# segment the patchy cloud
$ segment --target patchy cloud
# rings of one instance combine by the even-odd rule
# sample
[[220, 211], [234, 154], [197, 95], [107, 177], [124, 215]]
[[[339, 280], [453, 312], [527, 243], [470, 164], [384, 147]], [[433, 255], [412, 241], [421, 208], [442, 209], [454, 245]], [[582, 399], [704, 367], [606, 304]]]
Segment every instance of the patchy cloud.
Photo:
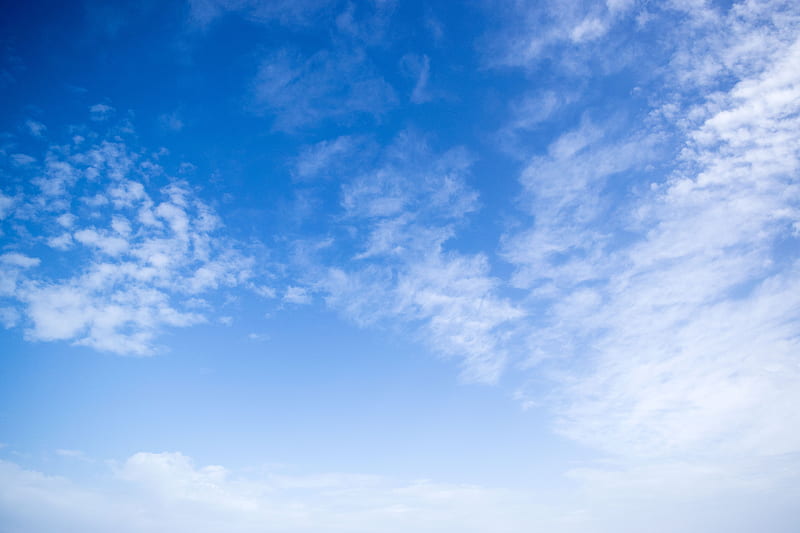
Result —
[[343, 235], [339, 247], [354, 237], [351, 267], [332, 265], [314, 276], [322, 277], [317, 283], [328, 304], [362, 325], [399, 321], [421, 325], [417, 335], [435, 351], [462, 360], [466, 380], [495, 382], [504, 367], [507, 355], [503, 346], [507, 328], [524, 313], [497, 293], [499, 281], [491, 276], [487, 257], [482, 254], [462, 254], [446, 247], [458, 226], [465, 224], [467, 215], [477, 208], [477, 194], [464, 183], [470, 164], [469, 156], [460, 148], [438, 155], [431, 153], [423, 140], [412, 132], [400, 136], [386, 152], [382, 163], [342, 186], [341, 203], [344, 213], [343, 226], [356, 228], [356, 234]]
[[343, 171], [353, 163], [355, 149], [362, 143], [360, 139], [350, 136], [341, 136], [331, 140], [325, 140], [304, 148], [297, 157], [294, 162], [293, 174], [298, 181], [307, 181], [322, 177], [330, 177]]
[[[22, 197], [6, 231], [7, 239], [22, 251], [2, 254], [2, 294], [7, 304], [15, 302], [17, 312], [23, 317], [27, 339], [42, 341], [68, 341], [106, 351], [125, 354], [148, 354], [154, 352], [157, 333], [164, 327], [183, 327], [206, 321], [206, 317], [185, 303], [194, 296], [245, 283], [251, 275], [252, 262], [217, 232], [222, 224], [211, 208], [200, 200], [186, 183], [169, 177], [153, 159], [131, 151], [122, 140], [105, 140], [91, 146], [51, 146], [44, 156], [40, 176]], [[54, 254], [72, 262], [73, 268], [55, 275], [48, 268]], [[89, 197], [93, 199], [83, 208], [76, 200]]]
[[91, 120], [96, 121], [104, 121], [112, 117], [115, 111], [113, 107], [109, 105], [101, 103], [92, 105], [89, 109], [90, 115]]
[[[562, 134], [543, 155], [533, 157], [520, 178], [534, 219], [532, 226], [507, 237], [506, 256], [516, 268], [512, 283], [530, 290], [531, 304], [547, 311], [531, 341], [531, 365], [550, 359], [553, 367], [580, 365], [581, 371], [560, 372], [559, 429], [566, 435], [615, 455], [642, 458], [710, 457], [737, 464], [744, 458], [764, 458], [800, 452], [800, 439], [792, 406], [800, 400], [793, 385], [800, 379], [794, 357], [798, 351], [800, 300], [797, 296], [797, 261], [787, 249], [797, 244], [800, 197], [796, 182], [800, 146], [793, 132], [798, 130], [800, 43], [790, 33], [798, 18], [785, 17], [768, 39], [763, 36], [763, 17], [770, 16], [764, 5], [743, 2], [731, 11], [737, 42], [746, 42], [735, 61], [718, 33], [688, 42], [687, 47], [709, 46], [728, 58], [710, 71], [705, 62], [684, 62], [684, 51], [678, 51], [669, 79], [696, 80], [679, 87], [688, 94], [667, 93], [658, 113], [681, 113], [684, 117], [669, 134], [682, 137], [679, 163], [663, 181], [631, 180], [628, 196], [617, 197], [606, 181], [646, 173], [645, 164], [658, 160], [656, 147], [668, 129], [653, 122], [628, 137], [608, 138], [608, 130], [585, 120], [578, 129]], [[732, 75], [737, 82], [699, 102], [694, 96], [695, 83], [729, 83]], [[717, 19], [710, 15], [693, 29], [702, 36]]]
[[25, 120], [25, 128], [30, 135], [37, 138], [43, 138], [46, 131], [47, 127], [42, 123], [32, 119]]
[[285, 49], [271, 55], [263, 60], [253, 83], [253, 105], [255, 110], [274, 115], [274, 128], [278, 130], [291, 131], [304, 127], [314, 126], [325, 120], [350, 120], [360, 115], [378, 117], [389, 109], [396, 101], [393, 89], [373, 68], [363, 50], [346, 50], [342, 49], [322, 50], [310, 56], [306, 56], [290, 49]]

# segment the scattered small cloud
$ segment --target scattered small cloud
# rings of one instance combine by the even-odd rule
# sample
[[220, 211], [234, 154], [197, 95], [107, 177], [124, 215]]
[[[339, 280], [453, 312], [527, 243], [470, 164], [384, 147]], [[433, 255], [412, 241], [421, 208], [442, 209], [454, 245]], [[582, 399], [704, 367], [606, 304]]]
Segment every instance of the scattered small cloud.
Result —
[[289, 303], [301, 305], [311, 303], [311, 295], [306, 287], [290, 286], [286, 288], [283, 298], [283, 301]]
[[178, 132], [182, 130], [185, 124], [176, 110], [175, 112], [163, 114], [159, 116], [158, 121], [162, 129], [173, 132]]
[[[20, 319], [20, 315], [18, 311], [11, 307], [0, 307], [0, 323], [4, 328], [9, 329], [16, 327]], [[2, 446], [0, 443], [0, 449]]]
[[16, 202], [15, 198], [4, 194], [0, 191], [0, 220], [4, 219], [11, 213], [12, 209]]
[[90, 119], [94, 121], [103, 121], [107, 120], [112, 117], [115, 112], [115, 109], [109, 105], [101, 103], [93, 105], [89, 107]]
[[39, 265], [41, 261], [37, 258], [27, 256], [23, 254], [15, 252], [11, 252], [0, 255], [0, 263], [14, 267], [18, 267], [24, 269], [34, 267]]
[[[25, 320], [20, 320], [7, 311], [5, 324], [25, 324], [25, 338], [38, 341], [66, 341], [116, 353], [145, 355], [155, 353], [157, 333], [165, 327], [185, 327], [207, 321], [204, 309], [184, 303], [226, 287], [247, 286], [254, 263], [218, 233], [222, 223], [212, 209], [198, 198], [186, 182], [165, 179], [157, 161], [134, 154], [120, 136], [108, 141], [100, 139], [68, 153], [51, 146], [46, 156], [31, 163], [40, 175], [17, 197], [3, 202], [8, 212], [17, 204], [18, 220], [4, 239], [19, 250], [0, 255], [0, 293], [15, 303], [14, 312]], [[55, 253], [44, 260], [26, 253], [41, 240]], [[53, 276], [46, 266], [58, 256], [73, 267]], [[36, 276], [31, 273], [44, 262], [46, 267]], [[80, 208], [81, 204], [91, 208], [90, 217]]]
[[46, 131], [47, 131], [47, 127], [42, 123], [32, 119], [25, 120], [25, 127], [29, 134], [37, 138], [43, 138]]
[[25, 154], [18, 153], [16, 154], [12, 154], [10, 157], [12, 164], [18, 167], [24, 167], [36, 162], [36, 159], [30, 156]]
[[78, 460], [85, 461], [89, 462], [89, 458], [83, 452], [79, 450], [65, 449], [57, 449], [55, 452], [57, 456]]

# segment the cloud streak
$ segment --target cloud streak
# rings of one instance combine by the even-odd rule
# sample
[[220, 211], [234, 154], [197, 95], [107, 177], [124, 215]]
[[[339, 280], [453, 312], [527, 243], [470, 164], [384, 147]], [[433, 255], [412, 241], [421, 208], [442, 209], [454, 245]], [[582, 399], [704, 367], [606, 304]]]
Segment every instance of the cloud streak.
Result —
[[[612, 202], [603, 180], [641, 171], [649, 149], [664, 131], [646, 129], [627, 140], [606, 141], [604, 132], [589, 123], [556, 139], [545, 156], [534, 157], [521, 177], [536, 220], [532, 228], [509, 236], [505, 254], [517, 268], [513, 283], [531, 289], [531, 302], [545, 310], [543, 327], [532, 336], [532, 364], [553, 358], [557, 370], [559, 429], [563, 434], [619, 457], [654, 459], [703, 457], [737, 465], [745, 458], [759, 458], [769, 465], [775, 456], [800, 452], [800, 435], [793, 405], [797, 404], [800, 304], [795, 253], [800, 199], [797, 182], [800, 148], [797, 138], [800, 95], [800, 43], [790, 34], [798, 19], [789, 17], [764, 39], [760, 17], [769, 11], [764, 5], [746, 2], [735, 7], [728, 17], [751, 22], [750, 33], [737, 26], [736, 40], [750, 44], [739, 48], [740, 62], [729, 55], [714, 77], [737, 76], [736, 83], [700, 102], [689, 97], [695, 84], [684, 84], [685, 96], [670, 96], [661, 111], [670, 109], [687, 117], [676, 126], [683, 139], [679, 163], [665, 180], [632, 188], [628, 202]], [[671, 79], [711, 81], [707, 64], [681, 64], [681, 71], [668, 74]], [[696, 39], [691, 46], [723, 46], [716, 31], [705, 42]], [[764, 479], [771, 479], [773, 470], [764, 466]]]
[[308, 57], [289, 49], [284, 49], [272, 54], [263, 60], [253, 83], [253, 110], [275, 115], [274, 128], [280, 131], [294, 131], [300, 128], [315, 126], [324, 121], [337, 121], [352, 120], [364, 115], [378, 117], [395, 104], [396, 97], [392, 88], [373, 68], [363, 50], [334, 48], [330, 50], [322, 50]]

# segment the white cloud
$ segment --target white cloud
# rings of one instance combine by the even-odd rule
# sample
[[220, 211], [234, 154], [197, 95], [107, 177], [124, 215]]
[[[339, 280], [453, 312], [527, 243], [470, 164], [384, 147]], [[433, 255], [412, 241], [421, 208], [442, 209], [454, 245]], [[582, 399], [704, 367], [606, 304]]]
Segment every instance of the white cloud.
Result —
[[50, 237], [46, 240], [48, 246], [61, 250], [66, 250], [72, 246], [73, 242], [72, 235], [68, 233], [62, 233], [61, 235]]
[[15, 166], [23, 167], [33, 163], [37, 160], [31, 156], [24, 154], [19, 153], [15, 154], [11, 154], [10, 158], [12, 162]]
[[348, 163], [352, 164], [352, 153], [359, 143], [358, 139], [351, 136], [341, 136], [331, 140], [322, 141], [313, 145], [305, 147], [298, 156], [294, 164], [294, 174], [298, 180], [310, 180], [322, 176], [330, 176], [333, 170], [339, 171], [343, 170], [344, 165]]
[[161, 115], [158, 120], [160, 125], [163, 129], [175, 132], [178, 132], [182, 130], [184, 126], [184, 123], [177, 111]]
[[191, 23], [199, 27], [205, 27], [215, 20], [229, 13], [237, 13], [255, 22], [266, 23], [277, 21], [283, 24], [292, 25], [303, 25], [313, 19], [314, 15], [329, 4], [331, 0], [273, 0], [269, 2], [264, 2], [257, 0], [189, 0], [190, 11], [189, 18]]
[[[580, 490], [575, 498], [586, 506], [572, 514], [576, 531], [625, 532], [651, 531], [660, 533], [720, 531], [746, 533], [767, 528], [771, 531], [791, 531], [796, 525], [796, 512], [792, 510], [799, 496], [797, 486], [798, 470], [789, 461], [778, 459], [767, 463], [745, 459], [739, 464], [709, 460], [680, 460], [627, 464], [612, 462], [593, 467], [578, 467], [568, 471], [567, 476], [578, 484]], [[764, 478], [770, 479], [769, 488], [763, 483]]]
[[90, 115], [91, 120], [96, 121], [104, 121], [110, 118], [116, 110], [112, 106], [101, 103], [92, 105], [89, 109]]
[[89, 246], [93, 246], [110, 256], [116, 256], [128, 249], [128, 243], [126, 239], [107, 234], [100, 234], [93, 227], [75, 232], [74, 239], [82, 244]]
[[392, 17], [397, 5], [395, 0], [380, 0], [357, 6], [353, 3], [348, 2], [346, 6], [335, 18], [335, 24], [342, 37], [371, 46], [381, 46], [392, 39], [386, 35], [390, 32], [393, 22]]
[[439, 155], [431, 154], [424, 142], [412, 133], [405, 133], [388, 149], [384, 163], [342, 186], [343, 226], [356, 229], [342, 236], [341, 246], [352, 239], [355, 250], [351, 267], [332, 266], [311, 276], [328, 304], [359, 324], [415, 324], [416, 335], [437, 353], [458, 358], [462, 362], [464, 378], [473, 381], [493, 382], [498, 378], [505, 364], [507, 354], [504, 344], [508, 329], [523, 313], [498, 294], [499, 281], [491, 276], [488, 260], [483, 254], [463, 254], [447, 249], [446, 243], [454, 234], [455, 227], [464, 223], [466, 215], [477, 209], [477, 195], [467, 187], [464, 180], [470, 165], [468, 154], [458, 149]]
[[[247, 285], [253, 263], [219, 234], [221, 223], [211, 208], [202, 202], [184, 182], [166, 180], [156, 162], [129, 151], [122, 141], [101, 141], [76, 152], [53, 145], [46, 154], [43, 173], [36, 183], [40, 193], [31, 189], [17, 202], [23, 205], [17, 227], [31, 228], [8, 237], [22, 251], [42, 240], [72, 266], [56, 275], [27, 276], [20, 268], [37, 266], [41, 260], [16, 252], [5, 253], [0, 260], [5, 267], [0, 288], [15, 305], [28, 339], [44, 341], [61, 340], [117, 353], [146, 355], [155, 352], [158, 332], [165, 327], [184, 327], [208, 320], [190, 303], [193, 297], [223, 288]], [[82, 206], [69, 210], [73, 198], [89, 199], [90, 217]]]
[[396, 99], [392, 87], [380, 76], [376, 74], [364, 51], [356, 49], [348, 50], [339, 48], [332, 50], [322, 50], [307, 58], [287, 48], [265, 58], [260, 67], [253, 84], [253, 96], [254, 110], [275, 115], [274, 128], [283, 131], [292, 131], [302, 127], [313, 126], [327, 120], [340, 120], [349, 116], [363, 114], [377, 116], [382, 114], [394, 104]]
[[546, 283], [561, 284], [564, 276], [567, 283], [577, 283], [607, 276], [607, 272], [597, 270], [598, 257], [606, 253], [609, 230], [606, 226], [615, 223], [614, 203], [602, 197], [602, 193], [615, 175], [642, 169], [655, 158], [658, 136], [649, 134], [639, 134], [612, 140], [607, 129], [585, 118], [578, 128], [564, 134], [551, 144], [546, 155], [533, 157], [523, 172], [521, 181], [527, 193], [530, 212], [536, 218], [532, 228], [507, 240], [504, 254], [518, 268], [511, 281], [517, 286], [530, 288]]
[[252, 284], [247, 287], [260, 296], [264, 298], [272, 299], [276, 297], [276, 290], [272, 287], [264, 285]]
[[793, 2], [784, 0], [758, 1], [747, 0], [732, 4], [728, 12], [717, 12], [711, 4], [697, 2], [673, 2], [672, 7], [687, 13], [687, 23], [674, 28], [679, 46], [671, 59], [670, 72], [681, 88], [699, 87], [706, 91], [712, 91], [717, 83], [728, 81], [728, 77], [741, 78], [764, 69], [778, 53], [796, 38], [798, 23], [797, 7]]
[[15, 199], [0, 192], [0, 220], [5, 219], [11, 211], [15, 203]]
[[524, 531], [539, 520], [540, 507], [525, 493], [473, 485], [438, 483], [426, 480], [400, 482], [376, 476], [338, 473], [308, 475], [264, 474], [244, 477], [221, 466], [196, 466], [190, 458], [180, 453], [137, 453], [115, 467], [112, 476], [101, 471], [102, 486], [47, 475], [22, 468], [12, 463], [0, 461], [0, 516], [16, 530], [35, 533], [53, 530], [88, 533], [112, 530], [142, 533], [168, 530], [175, 533], [217, 531], [221, 529], [235, 533], [260, 531], [335, 532], [409, 531], [434, 532], [448, 531], [513, 533]]
[[30, 134], [35, 137], [39, 138], [43, 138], [44, 134], [47, 129], [45, 125], [40, 122], [30, 119], [25, 121], [25, 127]]
[[65, 228], [72, 228], [77, 218], [76, 216], [71, 213], [64, 213], [56, 218], [56, 222]]
[[430, 101], [433, 97], [429, 88], [430, 74], [430, 58], [426, 55], [407, 54], [401, 58], [400, 65], [410, 77], [414, 78], [415, 82], [410, 98], [411, 103], [424, 103]]
[[15, 252], [11, 252], [0, 255], [0, 262], [10, 266], [24, 268], [28, 268], [40, 265], [40, 259], [27, 256], [23, 254]]
[[9, 307], [0, 307], [0, 322], [4, 328], [8, 329], [12, 328], [16, 326], [18, 322], [20, 317], [18, 312], [16, 309]]
[[498, 378], [505, 365], [505, 351], [502, 347], [503, 328], [523, 316], [523, 312], [509, 302], [496, 296], [498, 282], [490, 276], [486, 258], [480, 255], [466, 257], [438, 251], [407, 265], [407, 269], [399, 277], [394, 294], [396, 312], [407, 318], [426, 321], [424, 339], [444, 354], [461, 358], [464, 366], [464, 377], [470, 380], [491, 382]]
[[290, 286], [287, 287], [283, 297], [284, 302], [296, 304], [307, 304], [311, 302], [311, 296], [306, 287]]
[[[89, 533], [112, 531], [143, 533], [169, 531], [173, 533], [225, 531], [233, 533], [276, 531], [287, 532], [476, 532], [520, 533], [534, 531], [565, 533], [632, 533], [645, 530], [656, 533], [721, 531], [747, 533], [766, 525], [775, 533], [791, 533], [795, 524], [786, 519], [793, 516], [791, 502], [796, 501], [798, 472], [784, 464], [779, 474], [781, 491], [765, 491], [749, 477], [759, 465], [753, 463], [735, 471], [716, 465], [669, 463], [623, 469], [611, 463], [602, 468], [575, 467], [567, 474], [574, 486], [537, 492], [426, 480], [397, 480], [374, 475], [343, 473], [292, 474], [284, 469], [279, 473], [262, 469], [248, 469], [247, 474], [216, 465], [199, 466], [183, 453], [137, 453], [122, 462], [99, 462], [78, 454], [92, 472], [89, 477], [68, 479], [37, 472], [7, 461], [0, 461], [0, 517], [11, 530], [32, 533], [57, 531]], [[712, 502], [721, 494], [737, 505], [721, 508]], [[770, 509], [769, 518], [757, 511]]]
[[55, 454], [61, 457], [86, 462], [91, 462], [92, 460], [88, 457], [83, 452], [79, 450], [69, 449], [56, 449]]
[[498, 147], [505, 152], [523, 159], [528, 159], [530, 143], [523, 140], [523, 135], [527, 132], [536, 130], [554, 117], [569, 104], [574, 102], [579, 96], [579, 92], [562, 89], [557, 91], [550, 89], [546, 90], [537, 90], [518, 99], [512, 100], [509, 105], [510, 119], [498, 132], [497, 137]]
[[[800, 401], [795, 385], [800, 377], [796, 361], [800, 301], [797, 283], [797, 264], [775, 247], [780, 240], [797, 240], [796, 228], [800, 215], [800, 192], [795, 182], [800, 163], [800, 142], [794, 133], [800, 129], [800, 40], [772, 56], [773, 64], [739, 82], [726, 96], [715, 96], [713, 111], [690, 135], [684, 155], [694, 173], [677, 172], [640, 210], [640, 224], [650, 229], [646, 239], [630, 249], [628, 268], [613, 279], [606, 323], [614, 333], [600, 344], [605, 349], [598, 374], [586, 384], [575, 410], [607, 405], [602, 390], [613, 390], [616, 415], [606, 428], [594, 427], [596, 439], [604, 441], [612, 430], [634, 441], [625, 444], [635, 448], [693, 450], [715, 443], [714, 450], [752, 455], [800, 452], [800, 434], [793, 405]], [[621, 359], [623, 353], [637, 353], [626, 365]], [[592, 424], [580, 414], [587, 433]]]
[[[629, 462], [641, 457], [646, 465], [689, 458], [703, 465], [718, 461], [721, 468], [735, 468], [747, 459], [758, 460], [800, 452], [800, 420], [793, 406], [798, 404], [800, 316], [799, 264], [789, 249], [797, 246], [800, 197], [797, 178], [800, 167], [800, 40], [788, 37], [800, 18], [783, 12], [783, 27], [764, 27], [762, 18], [772, 11], [765, 3], [743, 2], [730, 12], [733, 38], [748, 45], [738, 48], [739, 62], [725, 46], [737, 46], [715, 32], [704, 41], [707, 24], [719, 23], [710, 15], [699, 27], [700, 36], [686, 45], [687, 50], [706, 46], [727, 59], [709, 71], [704, 61], [674, 62], [668, 79], [693, 80], [661, 100], [676, 108], [671, 115], [686, 117], [673, 127], [684, 139], [679, 163], [666, 180], [643, 188], [645, 156], [660, 139], [645, 129], [609, 143], [605, 131], [587, 123], [552, 144], [547, 155], [534, 158], [521, 177], [535, 218], [533, 227], [508, 237], [506, 255], [518, 267], [513, 282], [530, 290], [531, 305], [541, 312], [540, 327], [531, 337], [531, 364], [553, 357], [549, 367], [560, 382], [559, 431]], [[643, 174], [633, 186], [619, 186], [617, 196], [603, 184], [618, 172]], [[718, 81], [728, 86], [698, 103], [694, 90], [699, 79], [707, 86]], [[770, 484], [775, 472], [765, 470], [757, 480]]]
[[631, 1], [607, 2], [598, 0], [567, 2], [549, 1], [532, 3], [522, 2], [509, 3], [500, 9], [490, 3], [492, 16], [500, 16], [503, 23], [500, 30], [489, 35], [484, 45], [485, 60], [492, 65], [501, 66], [531, 67], [538, 65], [545, 58], [555, 57], [561, 60], [561, 67], [574, 68], [574, 56], [580, 57], [601, 39], [606, 37], [614, 26], [631, 14], [636, 3]]

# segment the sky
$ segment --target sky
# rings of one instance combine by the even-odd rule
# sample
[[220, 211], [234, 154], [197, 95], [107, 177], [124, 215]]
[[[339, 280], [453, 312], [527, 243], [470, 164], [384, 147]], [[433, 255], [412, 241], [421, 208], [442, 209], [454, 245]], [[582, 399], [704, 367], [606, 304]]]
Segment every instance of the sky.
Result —
[[788, 0], [572, 0], [568, 1], [214, 0], [117, 2], [4, 2], [0, 29], [0, 533], [190, 533], [494, 532], [498, 533], [795, 532], [800, 528], [800, 91], [800, 3]]

